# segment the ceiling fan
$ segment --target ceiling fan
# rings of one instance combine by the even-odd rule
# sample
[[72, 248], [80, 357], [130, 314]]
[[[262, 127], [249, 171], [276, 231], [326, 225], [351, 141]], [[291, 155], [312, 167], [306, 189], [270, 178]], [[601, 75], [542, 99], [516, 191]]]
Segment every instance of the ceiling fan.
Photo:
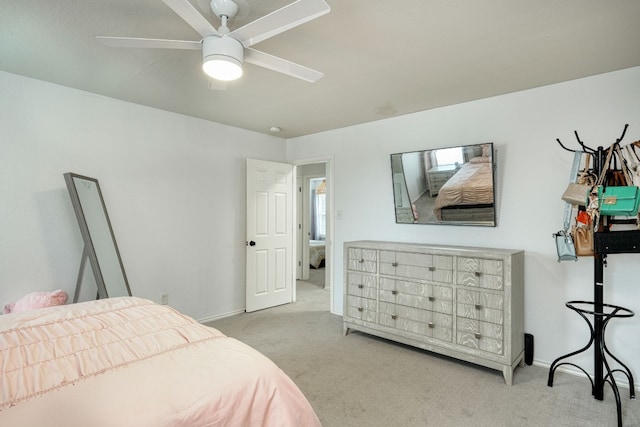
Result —
[[203, 71], [212, 78], [223, 81], [235, 80], [242, 75], [242, 63], [246, 62], [310, 82], [314, 82], [323, 76], [323, 73], [266, 53], [250, 48], [255, 44], [328, 13], [331, 7], [323, 0], [298, 0], [230, 32], [226, 23], [238, 13], [238, 4], [232, 0], [211, 0], [210, 6], [213, 12], [221, 21], [221, 26], [217, 29], [187, 0], [161, 0], [201, 35], [202, 39], [198, 41], [97, 36], [98, 40], [108, 46], [117, 47], [201, 50], [203, 57]]

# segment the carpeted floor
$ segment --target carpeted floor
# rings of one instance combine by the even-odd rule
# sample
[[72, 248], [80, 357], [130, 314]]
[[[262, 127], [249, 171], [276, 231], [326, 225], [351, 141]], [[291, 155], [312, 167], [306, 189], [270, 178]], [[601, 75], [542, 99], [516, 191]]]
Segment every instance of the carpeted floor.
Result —
[[305, 281], [312, 284], [317, 286], [324, 287], [325, 285], [325, 274], [326, 270], [323, 266], [317, 269], [313, 268], [309, 268], [309, 279]]
[[[515, 370], [513, 387], [506, 386], [500, 372], [458, 361], [356, 332], [343, 336], [341, 317], [329, 313], [329, 291], [317, 285], [298, 281], [298, 302], [252, 313], [244, 313], [207, 324], [254, 347], [273, 360], [292, 378], [308, 398], [325, 427], [424, 426], [571, 426], [580, 427], [617, 425], [615, 402], [610, 388], [606, 388], [604, 402], [592, 398], [588, 379], [560, 372], [555, 375], [554, 387], [547, 387], [547, 368], [528, 365]], [[629, 399], [628, 389], [621, 389], [624, 427], [640, 427], [640, 403]]]

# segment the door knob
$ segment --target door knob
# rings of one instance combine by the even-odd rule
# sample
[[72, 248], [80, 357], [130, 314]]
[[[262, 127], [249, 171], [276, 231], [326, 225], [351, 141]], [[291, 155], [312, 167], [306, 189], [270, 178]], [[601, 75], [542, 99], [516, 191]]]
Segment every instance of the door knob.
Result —
[[248, 246], [255, 246], [256, 244], [256, 242], [252, 240], [253, 241], [249, 241], [248, 244]]

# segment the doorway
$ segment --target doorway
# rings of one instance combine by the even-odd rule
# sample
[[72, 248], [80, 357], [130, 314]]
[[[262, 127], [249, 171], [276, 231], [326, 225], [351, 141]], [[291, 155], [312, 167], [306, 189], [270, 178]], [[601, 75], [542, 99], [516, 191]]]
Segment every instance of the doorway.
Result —
[[325, 276], [326, 250], [326, 178], [325, 174], [314, 175], [303, 175], [302, 208], [301, 226], [302, 234], [301, 258], [302, 264], [300, 279], [310, 282], [324, 288], [326, 284]]
[[311, 285], [326, 291], [328, 299], [328, 310], [333, 312], [332, 277], [332, 237], [333, 223], [332, 219], [331, 168], [330, 159], [320, 159], [313, 161], [301, 161], [296, 164], [297, 222], [296, 231], [297, 261], [296, 280], [305, 282], [305, 286]]

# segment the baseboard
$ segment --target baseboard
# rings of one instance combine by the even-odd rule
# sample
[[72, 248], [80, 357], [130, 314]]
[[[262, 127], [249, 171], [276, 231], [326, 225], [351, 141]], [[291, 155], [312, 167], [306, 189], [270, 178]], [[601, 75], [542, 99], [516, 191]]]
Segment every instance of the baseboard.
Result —
[[202, 324], [211, 322], [243, 313], [246, 311], [244, 310], [237, 310], [235, 311], [222, 314], [199, 319], [196, 321]]

